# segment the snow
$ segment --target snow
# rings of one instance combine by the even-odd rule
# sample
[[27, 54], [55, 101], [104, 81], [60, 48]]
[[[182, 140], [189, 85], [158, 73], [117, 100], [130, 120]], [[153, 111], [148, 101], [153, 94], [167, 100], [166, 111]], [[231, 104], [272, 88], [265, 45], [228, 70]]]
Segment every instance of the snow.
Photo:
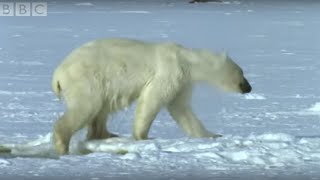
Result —
[[[71, 149], [71, 154], [94, 153], [110, 153], [120, 155], [116, 158], [127, 160], [137, 160], [135, 161], [157, 158], [161, 163], [161, 156], [165, 155], [175, 159], [177, 154], [187, 157], [194, 157], [199, 160], [210, 158], [210, 160], [221, 167], [227, 168], [232, 165], [237, 165], [247, 166], [251, 168], [268, 169], [272, 167], [289, 167], [298, 164], [302, 164], [307, 161], [316, 163], [320, 161], [320, 137], [295, 137], [291, 135], [280, 133], [268, 133], [270, 134], [250, 135], [248, 137], [234, 136], [229, 135], [218, 139], [188, 139], [184, 138], [180, 139], [160, 139], [139, 141], [135, 141], [128, 137], [122, 137], [103, 140], [82, 141], [74, 142]], [[45, 136], [41, 136], [37, 139], [26, 144], [8, 144], [4, 146], [12, 150], [11, 155], [17, 157], [34, 157], [59, 158], [55, 153], [52, 146], [52, 134], [50, 132]], [[5, 165], [9, 163], [1, 163]]]
[[257, 94], [253, 93], [249, 94], [247, 94], [246, 93], [245, 98], [251, 100], [249, 99], [254, 100], [265, 100], [266, 98], [262, 95]]
[[0, 167], [4, 167], [10, 165], [10, 162], [2, 159], [0, 159]]
[[318, 102], [313, 105], [311, 105], [313, 106], [308, 109], [309, 111], [317, 113], [317, 112], [320, 113], [320, 102]]
[[298, 114], [305, 115], [309, 115], [320, 116], [320, 102], [316, 102], [315, 104], [309, 105], [311, 106], [299, 112]]
[[148, 14], [151, 12], [147, 11], [111, 11], [111, 13], [116, 13], [131, 14]]
[[88, 2], [83, 2], [81, 3], [77, 3], [74, 5], [79, 6], [94, 6], [92, 3]]
[[[190, 4], [185, 1], [157, 1], [118, 1], [48, 2], [48, 17], [0, 17], [0, 44], [0, 152], [11, 149], [11, 153], [0, 153], [0, 179], [48, 179], [190, 179], [245, 180], [250, 178], [262, 180], [271, 179], [318, 179], [320, 175], [320, 95], [319, 76], [320, 37], [316, 35], [320, 26], [319, 3], [314, 2], [294, 1], [281, 2], [248, 0]], [[136, 142], [130, 138], [134, 106], [112, 116], [107, 128], [122, 137], [104, 140], [84, 141], [85, 129], [72, 138], [70, 155], [59, 157], [54, 153], [52, 143], [52, 128], [55, 121], [64, 110], [64, 106], [51, 92], [50, 82], [52, 71], [72, 49], [90, 40], [107, 37], [127, 37], [150, 41], [174, 41], [189, 47], [204, 48], [220, 52], [225, 51], [242, 67], [246, 76], [253, 87], [253, 92], [246, 95], [228, 94], [207, 86], [199, 85], [194, 90], [192, 105], [195, 112], [209, 130], [224, 136], [217, 139], [195, 139], [186, 137], [166, 111], [162, 111], [157, 117], [151, 129], [150, 140]]]

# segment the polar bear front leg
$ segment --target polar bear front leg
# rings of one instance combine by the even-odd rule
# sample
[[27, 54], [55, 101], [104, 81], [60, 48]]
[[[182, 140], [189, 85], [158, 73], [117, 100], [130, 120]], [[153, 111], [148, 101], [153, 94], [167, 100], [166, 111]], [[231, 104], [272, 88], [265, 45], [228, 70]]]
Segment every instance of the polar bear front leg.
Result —
[[147, 87], [141, 94], [141, 95], [138, 100], [137, 106], [135, 114], [135, 118], [133, 128], [133, 136], [135, 140], [143, 140], [148, 138], [148, 133], [152, 123], [155, 118], [157, 114], [160, 110], [162, 106], [161, 98], [161, 94], [157, 92], [157, 90], [153, 87]]
[[148, 138], [148, 133], [152, 123], [155, 118], [157, 114], [160, 110], [161, 106], [156, 102], [152, 102], [152, 100], [141, 100], [138, 104], [137, 106], [134, 123], [133, 132], [133, 136], [135, 140], [143, 140]]
[[192, 137], [200, 137], [198, 138], [206, 137], [210, 137], [214, 138], [221, 137], [221, 135], [212, 133], [207, 130], [203, 125], [199, 119], [195, 116], [189, 103], [191, 95], [191, 90], [186, 90], [182, 92], [181, 92], [178, 97], [171, 102], [168, 107], [168, 109], [170, 113], [173, 118], [184, 131], [187, 134]]

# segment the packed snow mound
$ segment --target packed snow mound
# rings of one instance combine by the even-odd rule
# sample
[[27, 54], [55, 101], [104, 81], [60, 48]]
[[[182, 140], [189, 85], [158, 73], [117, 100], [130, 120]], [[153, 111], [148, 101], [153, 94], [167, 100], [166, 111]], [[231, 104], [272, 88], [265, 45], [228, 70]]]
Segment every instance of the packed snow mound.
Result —
[[[172, 156], [172, 158], [179, 156], [193, 157], [200, 161], [211, 161], [222, 166], [228, 166], [238, 164], [255, 167], [265, 168], [287, 166], [292, 166], [309, 161], [320, 163], [320, 137], [296, 137], [282, 133], [276, 134], [268, 133], [270, 134], [252, 135], [245, 137], [228, 135], [218, 139], [175, 139], [169, 140], [161, 139], [157, 139], [141, 141], [135, 141], [130, 138], [122, 137], [103, 140], [96, 140], [72, 143], [72, 154], [77, 154], [80, 152], [99, 152], [119, 154], [120, 159], [141, 160], [156, 159], [160, 161], [162, 156]], [[54, 153], [51, 141], [52, 134], [47, 134], [46, 136], [42, 136], [38, 139], [23, 145], [4, 145], [12, 149], [12, 154], [16, 156], [35, 156], [53, 158], [57, 158]]]
[[320, 115], [320, 102], [315, 103], [314, 105], [311, 105], [313, 106], [308, 109], [308, 110], [312, 112], [318, 112]]
[[244, 97], [246, 98], [244, 99], [253, 100], [265, 100], [266, 99], [263, 95], [252, 93], [248, 94], [247, 93]]
[[79, 6], [94, 6], [92, 3], [88, 2], [80, 2], [82, 3], [77, 3], [74, 5]]
[[298, 114], [305, 115], [320, 115], [320, 102], [318, 102], [314, 104], [309, 108], [303, 110]]
[[48, 135], [43, 136], [39, 136], [39, 138], [33, 141], [31, 141], [25, 144], [4, 144], [3, 147], [5, 147], [9, 149], [11, 149], [11, 155], [15, 156], [30, 157], [40, 157], [57, 158], [57, 156], [54, 151], [53, 148], [51, 141], [52, 137], [52, 134], [50, 133], [46, 134]]
[[10, 162], [3, 159], [0, 159], [0, 168], [3, 167], [9, 166], [10, 164]]

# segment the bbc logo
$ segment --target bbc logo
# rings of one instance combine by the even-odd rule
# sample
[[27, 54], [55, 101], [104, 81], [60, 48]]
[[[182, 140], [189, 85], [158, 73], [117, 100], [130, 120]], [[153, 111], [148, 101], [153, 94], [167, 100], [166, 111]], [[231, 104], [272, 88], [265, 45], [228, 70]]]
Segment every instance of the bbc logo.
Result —
[[45, 2], [0, 2], [0, 16], [47, 16], [47, 3]]

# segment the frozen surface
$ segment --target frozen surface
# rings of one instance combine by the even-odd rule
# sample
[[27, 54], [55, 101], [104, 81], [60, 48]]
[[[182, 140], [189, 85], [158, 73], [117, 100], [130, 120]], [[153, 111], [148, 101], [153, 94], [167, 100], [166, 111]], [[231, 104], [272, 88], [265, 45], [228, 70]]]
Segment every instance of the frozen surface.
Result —
[[[319, 83], [320, 71], [320, 36], [318, 36], [320, 24], [320, 3], [316, 1], [286, 1], [276, 2], [254, 1], [227, 1], [220, 3], [189, 4], [184, 1], [152, 1], [120, 1], [106, 2], [100, 1], [48, 2], [48, 17], [0, 17], [0, 143], [12, 148], [12, 155], [0, 154], [0, 179], [20, 178], [31, 179], [40, 179], [44, 176], [49, 179], [57, 179], [65, 176], [74, 179], [214, 179], [220, 180], [243, 179], [318, 179], [320, 175], [320, 87]], [[52, 151], [51, 132], [53, 124], [65, 108], [51, 92], [50, 85], [52, 71], [67, 54], [74, 48], [89, 40], [107, 37], [126, 37], [152, 41], [174, 41], [189, 47], [199, 47], [219, 51], [228, 51], [230, 56], [242, 67], [253, 87], [252, 94], [245, 95], [227, 94], [203, 85], [195, 87], [193, 99], [193, 107], [197, 115], [211, 131], [225, 135], [218, 140], [206, 139], [190, 139], [185, 136], [165, 110], [160, 113], [152, 127], [150, 135], [156, 139], [138, 142], [133, 142], [130, 138], [134, 106], [110, 117], [108, 127], [111, 131], [123, 135], [123, 138], [100, 141], [83, 142], [85, 131], [79, 132], [72, 140], [72, 154], [58, 158]], [[88, 149], [94, 153], [83, 155]]]

